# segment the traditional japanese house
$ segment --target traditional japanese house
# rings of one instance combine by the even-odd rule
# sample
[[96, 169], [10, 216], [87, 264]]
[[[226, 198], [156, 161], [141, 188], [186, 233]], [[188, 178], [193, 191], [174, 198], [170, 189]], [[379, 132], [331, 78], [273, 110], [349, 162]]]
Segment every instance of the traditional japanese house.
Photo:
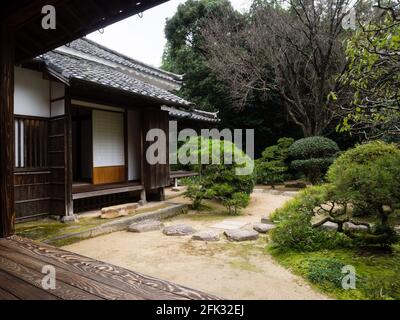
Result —
[[140, 198], [143, 202], [148, 197], [163, 200], [163, 188], [170, 183], [169, 164], [150, 164], [145, 160], [146, 148], [151, 142], [146, 141], [146, 133], [153, 128], [162, 129], [168, 137], [169, 119], [177, 119], [183, 126], [200, 127], [214, 125], [218, 121], [217, 114], [194, 109], [194, 105], [170, 92], [181, 88], [183, 80], [181, 76], [152, 67], [109, 49], [85, 38], [81, 38], [15, 67], [14, 115], [15, 119], [15, 204], [17, 220], [49, 215], [70, 216], [77, 212], [131, 201]]

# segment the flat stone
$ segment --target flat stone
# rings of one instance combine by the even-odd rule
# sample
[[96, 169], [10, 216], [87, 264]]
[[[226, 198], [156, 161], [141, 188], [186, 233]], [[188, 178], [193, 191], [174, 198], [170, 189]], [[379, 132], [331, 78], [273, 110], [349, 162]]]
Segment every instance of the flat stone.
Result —
[[70, 215], [66, 216], [62, 216], [60, 220], [63, 223], [69, 223], [78, 222], [78, 219], [76, 215]]
[[259, 235], [259, 233], [253, 230], [241, 229], [237, 230], [228, 230], [224, 232], [228, 239], [228, 240], [235, 241], [243, 241], [254, 240], [258, 239]]
[[101, 210], [101, 214], [100, 218], [103, 219], [111, 219], [123, 216], [126, 216], [135, 212], [139, 205], [138, 203], [127, 203], [129, 204], [125, 204], [114, 206], [103, 208]]
[[281, 194], [284, 196], [288, 196], [292, 197], [297, 195], [298, 193], [298, 191], [286, 191]]
[[221, 229], [226, 230], [233, 230], [242, 228], [248, 224], [248, 222], [238, 221], [228, 220], [224, 220], [224, 221], [217, 223], [211, 226], [213, 228]]
[[170, 236], [181, 236], [190, 235], [196, 232], [196, 230], [191, 227], [191, 226], [183, 224], [178, 224], [180, 225], [172, 225], [164, 228], [163, 231], [164, 234]]
[[128, 231], [132, 232], [136, 232], [138, 233], [151, 231], [158, 230], [162, 229], [164, 226], [164, 224], [159, 221], [153, 220], [146, 220], [148, 221], [144, 221], [131, 224], [128, 228]]
[[265, 191], [265, 189], [259, 188], [254, 188], [253, 191], [253, 193], [264, 193]]
[[329, 231], [337, 231], [338, 229], [338, 224], [330, 221], [328, 221], [326, 222], [320, 226], [321, 229]]
[[204, 241], [219, 241], [220, 239], [220, 232], [215, 230], [204, 230], [194, 234], [192, 237], [193, 240]]
[[185, 190], [185, 187], [183, 186], [179, 186], [177, 187], [173, 187], [172, 186], [171, 191], [176, 192], [180, 192]]
[[260, 233], [268, 233], [271, 229], [275, 228], [275, 225], [271, 224], [263, 223], [258, 223], [253, 226], [253, 228], [254, 230]]
[[364, 225], [356, 225], [350, 222], [347, 222], [343, 224], [343, 230], [348, 231], [368, 231], [368, 227]]
[[261, 221], [262, 224], [271, 224], [272, 222], [268, 216], [262, 216]]

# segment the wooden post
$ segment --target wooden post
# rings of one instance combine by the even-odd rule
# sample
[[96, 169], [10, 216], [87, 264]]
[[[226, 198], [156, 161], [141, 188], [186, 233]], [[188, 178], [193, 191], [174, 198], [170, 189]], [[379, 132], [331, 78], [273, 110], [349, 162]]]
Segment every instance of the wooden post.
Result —
[[67, 85], [65, 88], [65, 217], [62, 218], [63, 221], [68, 221], [75, 220], [75, 216], [73, 210], [72, 187], [73, 180], [72, 153], [72, 130], [71, 107], [71, 98], [70, 89]]
[[14, 196], [14, 166], [15, 162], [14, 155], [14, 67], [14, 41], [12, 37], [12, 33], [4, 25], [0, 25], [0, 149], [1, 147], [0, 156], [0, 238], [7, 237], [14, 234], [15, 211]]

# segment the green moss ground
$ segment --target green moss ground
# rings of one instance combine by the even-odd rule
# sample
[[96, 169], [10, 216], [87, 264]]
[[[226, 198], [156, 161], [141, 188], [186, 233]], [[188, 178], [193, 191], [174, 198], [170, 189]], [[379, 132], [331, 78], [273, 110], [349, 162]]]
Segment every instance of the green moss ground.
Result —
[[[312, 286], [324, 293], [334, 298], [341, 299], [400, 299], [400, 245], [395, 245], [391, 253], [378, 250], [374, 252], [359, 249], [355, 250], [350, 249], [330, 250], [325, 250], [305, 253], [290, 251], [283, 252], [269, 247], [268, 250], [278, 262], [296, 274], [301, 276], [311, 283]], [[327, 259], [340, 262], [345, 265], [351, 265], [355, 267], [356, 273], [356, 289], [345, 290], [336, 286], [332, 282], [324, 281], [317, 283], [312, 283], [309, 281], [310, 267], [310, 262], [315, 260], [326, 261]]]

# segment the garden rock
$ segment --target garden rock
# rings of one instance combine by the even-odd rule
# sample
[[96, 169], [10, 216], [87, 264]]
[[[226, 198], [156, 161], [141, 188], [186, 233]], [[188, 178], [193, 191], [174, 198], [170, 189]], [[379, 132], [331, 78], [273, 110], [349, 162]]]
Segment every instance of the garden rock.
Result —
[[253, 228], [254, 230], [260, 233], [268, 233], [271, 229], [275, 228], [275, 225], [271, 224], [263, 223], [258, 223], [253, 226]]
[[397, 235], [400, 235], [400, 226], [396, 226], [394, 227], [394, 231], [395, 231]]
[[174, 225], [166, 227], [163, 229], [163, 233], [166, 235], [171, 236], [181, 236], [190, 235], [196, 232], [196, 230], [191, 227], [191, 226], [183, 224], [178, 224], [180, 225]]
[[338, 224], [330, 221], [328, 221], [326, 222], [320, 226], [321, 229], [329, 231], [337, 231], [338, 229]]
[[228, 239], [228, 240], [235, 241], [243, 241], [254, 240], [258, 239], [259, 235], [259, 233], [253, 230], [239, 229], [237, 230], [228, 230], [224, 232]]
[[368, 231], [368, 227], [364, 225], [357, 225], [350, 222], [347, 222], [343, 224], [343, 229], [346, 231]]
[[152, 220], [144, 221], [131, 224], [128, 228], [128, 231], [132, 232], [136, 232], [138, 233], [151, 231], [158, 230], [162, 229], [164, 226], [160, 221]]
[[220, 232], [215, 230], [203, 230], [193, 235], [192, 238], [193, 240], [204, 241], [219, 241], [220, 239]]
[[262, 216], [261, 221], [262, 224], [271, 224], [272, 222], [268, 216]]
[[128, 215], [134, 213], [139, 206], [139, 204], [137, 203], [127, 203], [129, 204], [125, 204], [114, 206], [103, 208], [101, 210], [101, 214], [100, 218], [103, 219], [111, 219], [119, 217]]
[[296, 196], [298, 193], [298, 191], [286, 191], [282, 193], [282, 196], [286, 196], [291, 197]]

